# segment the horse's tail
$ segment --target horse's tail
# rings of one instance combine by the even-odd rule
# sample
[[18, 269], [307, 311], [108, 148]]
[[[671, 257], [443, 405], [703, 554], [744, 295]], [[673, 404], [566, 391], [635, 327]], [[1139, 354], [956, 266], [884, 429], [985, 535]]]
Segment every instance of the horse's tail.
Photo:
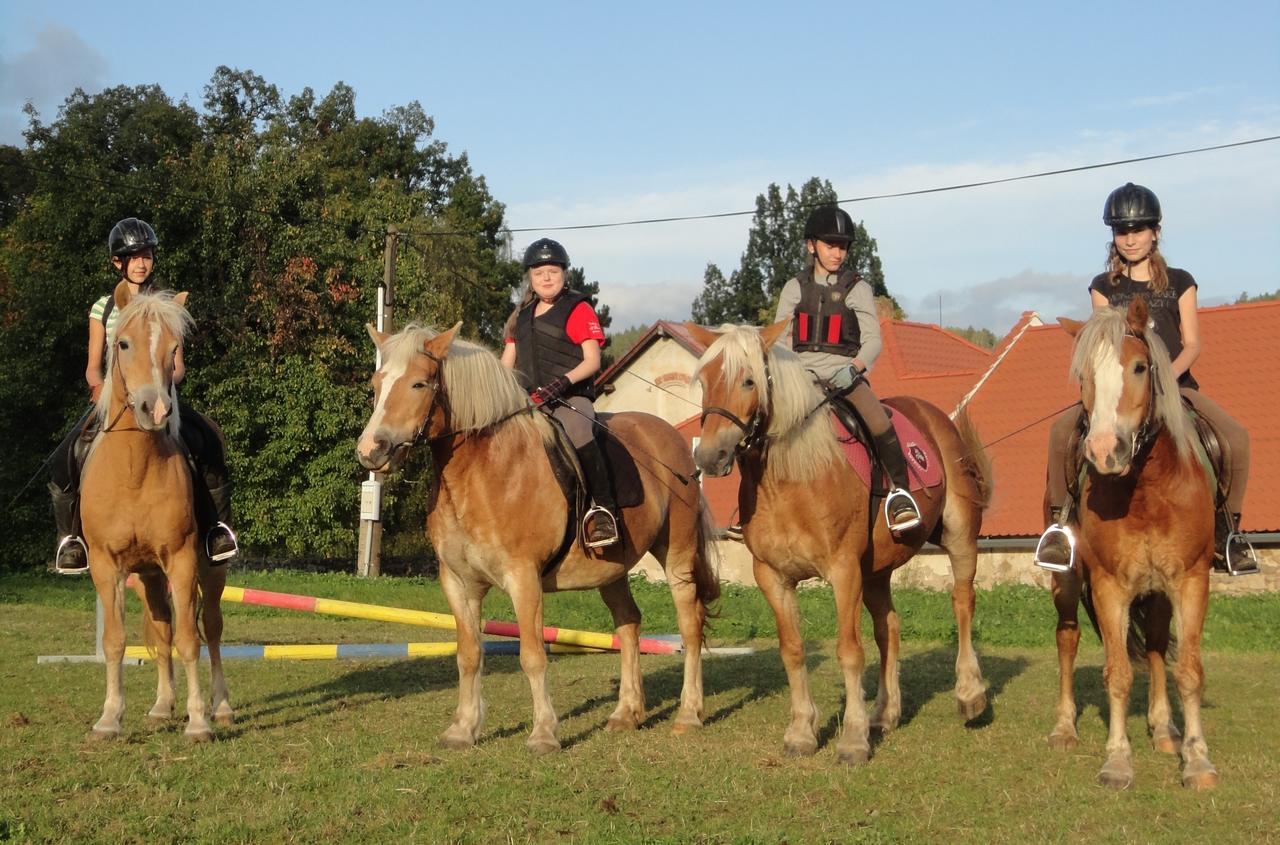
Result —
[[[1147, 593], [1134, 599], [1130, 605], [1128, 617], [1129, 622], [1126, 640], [1126, 653], [1134, 664], [1145, 666], [1149, 645], [1148, 632], [1152, 611], [1159, 609], [1166, 619], [1171, 610], [1168, 606], [1168, 598], [1160, 593]], [[1095, 632], [1101, 641], [1102, 637], [1089, 583], [1086, 581], [1083, 586], [1081, 600]], [[1176, 641], [1170, 633], [1170, 638], [1165, 654], [1167, 661], [1176, 657]]]
[[993, 490], [993, 474], [992, 465], [976, 429], [965, 408], [955, 417], [954, 422], [965, 450], [961, 462], [965, 473], [972, 478], [977, 495], [976, 502], [984, 511], [990, 506]]
[[703, 492], [699, 490], [699, 497], [697, 527], [697, 545], [693, 567], [693, 575], [696, 595], [704, 609], [704, 626], [707, 615], [716, 616], [709, 606], [720, 597], [719, 569], [720, 565], [720, 554], [716, 539], [716, 532], [709, 504]]

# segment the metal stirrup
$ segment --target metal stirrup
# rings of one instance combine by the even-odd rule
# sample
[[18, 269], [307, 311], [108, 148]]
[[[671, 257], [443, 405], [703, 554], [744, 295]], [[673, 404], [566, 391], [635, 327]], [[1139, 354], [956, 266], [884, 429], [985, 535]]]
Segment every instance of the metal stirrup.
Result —
[[[1048, 527], [1040, 537], [1035, 550], [1034, 559], [1035, 565], [1044, 569], [1055, 572], [1068, 572], [1074, 568], [1076, 543], [1074, 534], [1069, 526], [1061, 524], [1055, 522]], [[1059, 533], [1066, 538], [1069, 551], [1068, 562], [1064, 564], [1042, 560], [1041, 554], [1048, 540]]]
[[[920, 509], [911, 494], [906, 489], [898, 487], [889, 492], [884, 501], [884, 509], [885, 521], [894, 535], [916, 528], [920, 523]], [[904, 499], [909, 502], [916, 516], [912, 519], [900, 524], [893, 524], [891, 504], [900, 499]]]
[[[235, 556], [239, 553], [238, 540], [233, 530], [224, 522], [219, 521], [215, 525], [206, 535], [205, 542], [206, 555], [214, 562], [225, 560]], [[211, 535], [219, 528], [225, 531], [232, 541], [232, 548], [215, 556], [212, 551], [209, 545]]]
[[[584, 540], [584, 546], [589, 549], [604, 547], [617, 543], [620, 538], [618, 532], [616, 519], [608, 509], [598, 505], [594, 505], [585, 512], [582, 521], [582, 529]], [[588, 528], [593, 518], [602, 515], [607, 519], [611, 536], [602, 540], [591, 541]]]
[[[89, 571], [87, 546], [79, 536], [73, 535], [67, 535], [60, 540], [55, 552], [54, 573], [62, 575], [79, 575]], [[81, 567], [61, 567], [59, 561], [64, 548], [78, 544], [83, 551], [86, 563]]]
[[[1228, 575], [1233, 577], [1245, 575], [1257, 574], [1260, 570], [1257, 565], [1256, 553], [1247, 535], [1236, 530], [1232, 530], [1227, 536], [1224, 546], [1224, 559], [1226, 564]], [[1248, 550], [1243, 560], [1251, 562], [1253, 566], [1244, 566], [1238, 569], [1233, 562], [1232, 549], [1233, 543], [1238, 542], [1245, 546]]]

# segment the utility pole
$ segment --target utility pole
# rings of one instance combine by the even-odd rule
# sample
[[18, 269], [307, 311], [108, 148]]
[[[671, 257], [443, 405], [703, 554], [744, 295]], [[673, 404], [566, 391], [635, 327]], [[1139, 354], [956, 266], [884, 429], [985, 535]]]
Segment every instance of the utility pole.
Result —
[[[361, 484], [357, 571], [360, 577], [380, 577], [382, 524], [381, 519], [382, 489], [382, 473], [370, 472], [368, 479]], [[379, 332], [390, 333], [392, 322], [391, 314], [394, 303], [394, 289], [396, 254], [398, 233], [394, 226], [388, 226], [384, 252], [384, 274], [382, 282], [378, 287], [375, 326]], [[375, 370], [381, 366], [381, 354], [379, 350], [375, 357]]]

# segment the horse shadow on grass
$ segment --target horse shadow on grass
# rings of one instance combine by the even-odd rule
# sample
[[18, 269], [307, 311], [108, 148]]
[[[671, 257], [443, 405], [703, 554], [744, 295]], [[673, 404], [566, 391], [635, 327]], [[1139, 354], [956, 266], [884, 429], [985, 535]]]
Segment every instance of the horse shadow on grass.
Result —
[[[1109, 701], [1103, 677], [1104, 663], [1077, 664], [1074, 671], [1073, 687], [1077, 709], [1077, 723], [1086, 718], [1097, 720], [1104, 730], [1109, 729]], [[1135, 716], [1146, 717], [1152, 678], [1145, 662], [1132, 663], [1134, 673], [1127, 704], [1126, 718]], [[1180, 727], [1183, 723], [1180, 695], [1172, 676], [1172, 666], [1170, 663], [1166, 682], [1171, 711], [1175, 721]], [[1211, 711], [1216, 707], [1208, 695], [1202, 698], [1201, 711]], [[1051, 723], [1054, 714], [1050, 711], [1047, 715]]]

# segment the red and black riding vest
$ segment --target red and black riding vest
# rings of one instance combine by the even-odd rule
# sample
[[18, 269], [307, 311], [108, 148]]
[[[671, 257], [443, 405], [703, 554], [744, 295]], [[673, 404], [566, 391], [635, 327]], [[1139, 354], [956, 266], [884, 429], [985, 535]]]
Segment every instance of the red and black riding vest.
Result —
[[856, 314], [846, 303], [846, 299], [860, 278], [854, 271], [847, 269], [839, 275], [835, 284], [830, 286], [819, 285], [814, 281], [812, 268], [807, 268], [796, 277], [800, 288], [800, 300], [795, 309], [792, 324], [792, 347], [795, 352], [824, 352], [856, 357], [861, 347], [860, 330]]
[[[519, 382], [526, 390], [533, 390], [567, 373], [583, 361], [582, 347], [572, 342], [566, 334], [566, 325], [569, 317], [578, 304], [588, 300], [587, 296], [565, 290], [547, 312], [535, 317], [536, 299], [520, 310], [517, 316], [514, 334], [516, 349], [515, 371]], [[569, 388], [568, 395], [581, 395], [594, 398], [592, 379], [585, 379]]]

